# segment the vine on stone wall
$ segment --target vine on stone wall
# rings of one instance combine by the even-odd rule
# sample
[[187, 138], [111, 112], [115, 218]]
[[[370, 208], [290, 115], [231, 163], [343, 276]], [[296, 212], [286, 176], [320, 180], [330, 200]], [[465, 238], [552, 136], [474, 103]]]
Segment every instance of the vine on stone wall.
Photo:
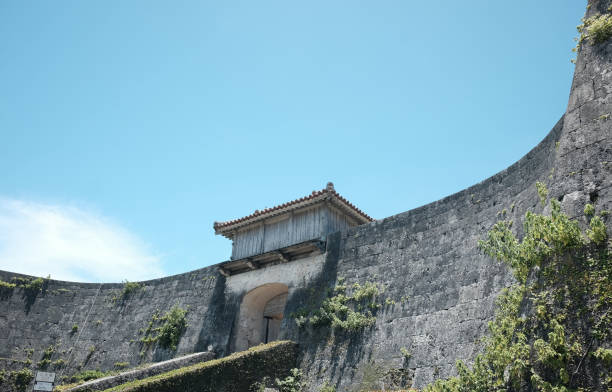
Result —
[[384, 291], [384, 287], [377, 283], [368, 281], [363, 285], [356, 283], [349, 287], [345, 283], [344, 278], [339, 278], [336, 286], [328, 294], [327, 298], [324, 299], [319, 309], [311, 310], [304, 308], [292, 315], [299, 327], [304, 327], [308, 325], [313, 327], [330, 326], [335, 329], [344, 330], [354, 332], [370, 326], [374, 325], [376, 321], [375, 312], [383, 306], [380, 302], [380, 296]]
[[188, 310], [175, 305], [164, 316], [160, 316], [159, 311], [156, 311], [149, 322], [146, 329], [141, 329], [140, 333], [144, 335], [140, 340], [147, 348], [152, 344], [157, 343], [162, 347], [167, 349], [176, 350], [181, 337], [187, 326], [186, 315]]
[[458, 376], [435, 383], [425, 388], [425, 392], [458, 391], [511, 391], [522, 390], [554, 392], [604, 390], [612, 386], [610, 367], [612, 356], [610, 333], [612, 296], [610, 245], [603, 220], [593, 212], [588, 229], [582, 231], [578, 223], [562, 213], [559, 202], [552, 200], [550, 217], [527, 212], [524, 225], [524, 238], [518, 239], [512, 231], [512, 221], [499, 221], [479, 245], [484, 253], [509, 265], [518, 281], [498, 298], [495, 319], [489, 323], [490, 336], [484, 338], [484, 352], [477, 356], [471, 369], [461, 362], [457, 362]]
[[[577, 44], [573, 51], [577, 52], [582, 44], [587, 41], [592, 45], [602, 44], [612, 38], [612, 4], [607, 8], [606, 13], [594, 15], [589, 18], [581, 18], [581, 24], [576, 27], [579, 35], [575, 40]], [[575, 63], [575, 58], [571, 61]]]
[[131, 297], [135, 293], [144, 288], [144, 284], [136, 282], [131, 282], [126, 279], [123, 283], [123, 288], [112, 296], [111, 301], [116, 304], [118, 301], [125, 301]]

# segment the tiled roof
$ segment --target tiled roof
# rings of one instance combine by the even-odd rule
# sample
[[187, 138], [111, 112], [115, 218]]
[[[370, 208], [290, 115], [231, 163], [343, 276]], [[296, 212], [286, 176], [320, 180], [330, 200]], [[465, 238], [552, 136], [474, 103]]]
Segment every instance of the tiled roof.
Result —
[[329, 199], [335, 201], [356, 218], [364, 223], [370, 222], [374, 220], [335, 191], [333, 183], [329, 182], [325, 188], [317, 191], [313, 191], [310, 195], [273, 207], [262, 210], [256, 210], [251, 214], [241, 218], [223, 222], [214, 222], [215, 234], [223, 234], [230, 229], [241, 227], [249, 223], [284, 213], [322, 200]]

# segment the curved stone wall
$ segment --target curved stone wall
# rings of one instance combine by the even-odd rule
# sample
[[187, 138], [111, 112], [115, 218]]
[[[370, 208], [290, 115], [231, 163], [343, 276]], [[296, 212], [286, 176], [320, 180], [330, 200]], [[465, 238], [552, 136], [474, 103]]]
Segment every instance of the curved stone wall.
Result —
[[[307, 368], [312, 382], [329, 379], [345, 387], [360, 379], [372, 365], [386, 369], [397, 369], [418, 388], [434, 379], [451, 375], [457, 359], [470, 360], [478, 350], [477, 340], [486, 333], [486, 325], [493, 315], [494, 301], [500, 290], [511, 283], [511, 277], [506, 268], [481, 254], [476, 244], [502, 216], [520, 222], [527, 210], [542, 211], [535, 186], [536, 181], [550, 183], [549, 175], [556, 165], [557, 143], [562, 136], [563, 118], [541, 143], [517, 163], [487, 180], [449, 197], [416, 209], [343, 232], [335, 240], [338, 251], [337, 259], [322, 285], [331, 288], [338, 277], [345, 278], [347, 285], [374, 281], [385, 286], [384, 296], [391, 300], [378, 311], [375, 328], [356, 335], [317, 335], [286, 325], [292, 332], [291, 338], [304, 344], [302, 361]], [[294, 312], [308, 299], [303, 297], [289, 304]], [[411, 354], [408, 360], [403, 353], [406, 349]]]
[[[476, 248], [478, 242], [500, 217], [515, 219], [517, 230], [527, 210], [542, 212], [535, 186], [536, 180], [545, 183], [550, 191], [549, 197], [559, 199], [568, 214], [584, 222], [583, 209], [587, 202], [593, 203], [598, 211], [611, 209], [612, 147], [610, 139], [612, 119], [612, 43], [596, 46], [584, 45], [579, 54], [567, 112], [542, 142], [514, 165], [486, 180], [454, 195], [416, 209], [329, 236], [326, 254], [320, 257], [250, 272], [226, 279], [218, 274], [214, 266], [175, 276], [144, 282], [144, 287], [124, 300], [111, 301], [122, 289], [122, 284], [91, 284], [49, 281], [44, 291], [33, 298], [19, 288], [0, 293], [0, 357], [26, 360], [30, 348], [34, 362], [42, 358], [44, 349], [54, 344], [57, 348], [51, 360], [62, 359], [69, 363], [65, 374], [81, 368], [111, 369], [116, 362], [138, 363], [166, 359], [174, 355], [213, 349], [220, 355], [227, 354], [235, 336], [236, 318], [243, 295], [258, 285], [278, 282], [289, 286], [286, 316], [299, 309], [342, 277], [349, 283], [371, 281], [384, 285], [390, 302], [378, 311], [376, 325], [360, 334], [332, 334], [326, 329], [300, 330], [289, 316], [283, 320], [281, 336], [300, 343], [301, 365], [314, 385], [330, 380], [343, 390], [373, 368], [395, 369], [405, 383], [421, 386], [433, 379], [452, 374], [455, 360], [472, 358], [479, 349], [477, 341], [486, 331], [486, 322], [492, 318], [495, 296], [512, 281], [505, 267], [483, 256]], [[175, 352], [158, 348], [147, 349], [138, 341], [156, 309], [163, 312], [174, 305], [188, 308], [188, 327]], [[591, 0], [587, 16], [607, 8], [610, 1]], [[17, 274], [0, 271], [0, 280], [8, 281]]]
[[[131, 366], [145, 362], [165, 360], [177, 355], [213, 349], [224, 354], [227, 342], [226, 331], [230, 330], [233, 319], [233, 303], [225, 303], [224, 286], [224, 279], [218, 275], [213, 266], [184, 274], [143, 282], [142, 287], [124, 298], [120, 298], [124, 284], [100, 284], [78, 283], [49, 280], [41, 292], [34, 297], [22, 288], [5, 289], [0, 300], [0, 357], [27, 360], [29, 350], [34, 350], [31, 356], [34, 366], [43, 356], [43, 351], [54, 345], [55, 351], [50, 360], [54, 362], [60, 359], [66, 362], [68, 366], [64, 372], [61, 365], [49, 365], [48, 369], [59, 373], [70, 374], [80, 369], [114, 369], [115, 363], [126, 362]], [[153, 315], [157, 310], [162, 314], [175, 305], [187, 309], [188, 326], [175, 352], [153, 347], [147, 349], [147, 345], [139, 342]], [[0, 280], [11, 282], [12, 278], [25, 276], [0, 271]], [[218, 330], [219, 334], [209, 331]]]
[[[612, 41], [595, 47], [585, 42], [580, 51], [566, 113], [542, 142], [515, 164], [479, 184], [428, 205], [343, 232], [337, 238], [338, 261], [330, 271], [333, 276], [328, 285], [337, 277], [345, 277], [348, 285], [373, 279], [387, 287], [386, 295], [396, 301], [380, 309], [375, 328], [355, 336], [322, 336], [293, 329], [293, 339], [308, 343], [303, 349], [302, 361], [314, 383], [328, 378], [343, 388], [359, 381], [364, 374], [377, 369], [394, 369], [419, 388], [434, 379], [454, 374], [454, 364], [457, 359], [471, 360], [479, 349], [477, 339], [487, 332], [486, 324], [493, 316], [495, 296], [513, 280], [505, 267], [482, 255], [477, 248], [477, 243], [500, 218], [514, 219], [516, 229], [521, 231], [523, 218], [527, 210], [546, 213], [539, 200], [535, 184], [538, 180], [549, 188], [549, 197], [561, 201], [565, 213], [587, 225], [583, 210], [586, 203], [593, 203], [597, 211], [611, 210], [612, 132]], [[611, 1], [590, 0], [587, 17], [607, 10]], [[612, 227], [608, 216], [606, 222], [609, 232]], [[410, 354], [409, 358], [403, 355], [406, 349]]]

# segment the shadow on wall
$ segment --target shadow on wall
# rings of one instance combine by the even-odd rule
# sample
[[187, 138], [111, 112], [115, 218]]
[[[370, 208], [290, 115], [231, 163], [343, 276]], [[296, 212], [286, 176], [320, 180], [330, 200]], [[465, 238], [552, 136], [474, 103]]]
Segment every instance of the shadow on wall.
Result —
[[234, 317], [238, 310], [239, 300], [235, 295], [226, 296], [225, 289], [226, 281], [225, 277], [219, 274], [217, 278], [209, 306], [204, 317], [198, 341], [195, 347], [195, 351], [214, 351], [217, 357], [222, 357], [230, 353], [230, 338], [234, 321]]
[[[311, 385], [320, 384], [322, 374], [338, 388], [341, 377], [348, 374], [353, 378], [360, 378], [361, 376], [353, 365], [372, 358], [373, 345], [365, 344], [373, 332], [371, 328], [353, 332], [335, 331], [329, 326], [299, 328], [294, 318], [290, 315], [299, 313], [304, 307], [316, 309], [320, 308], [324, 300], [328, 297], [328, 293], [335, 287], [338, 277], [338, 263], [341, 255], [342, 241], [341, 231], [327, 236], [326, 257], [322, 270], [316, 278], [309, 282], [305, 282], [293, 291], [286, 305], [285, 313], [288, 317], [283, 320], [281, 328], [281, 339], [287, 339], [300, 342], [298, 362], [303, 370], [310, 378]], [[328, 357], [336, 360], [327, 361]]]

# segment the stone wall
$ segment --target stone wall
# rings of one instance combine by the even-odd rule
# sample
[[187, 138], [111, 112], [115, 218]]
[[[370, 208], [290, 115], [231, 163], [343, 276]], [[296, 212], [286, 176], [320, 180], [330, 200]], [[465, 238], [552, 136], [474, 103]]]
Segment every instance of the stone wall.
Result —
[[[213, 266], [183, 274], [142, 282], [142, 287], [121, 299], [124, 283], [94, 284], [46, 280], [42, 290], [34, 295], [21, 287], [0, 290], [0, 369], [17, 370], [22, 368], [41, 369], [38, 364], [49, 347], [55, 348], [49, 364], [42, 369], [58, 373], [58, 379], [86, 369], [113, 370], [118, 362], [131, 367], [150, 362], [157, 362], [193, 352], [213, 351], [218, 358], [229, 354], [234, 340], [240, 302], [247, 292], [266, 283], [277, 282], [288, 285], [290, 296], [296, 289], [309, 285], [309, 279], [319, 276], [325, 255], [316, 255], [285, 264], [280, 264], [226, 278]], [[175, 305], [187, 310], [187, 327], [176, 350], [164, 349], [155, 344], [148, 346], [140, 341], [155, 312], [162, 315]], [[30, 280], [34, 277], [4, 271], [0, 271], [0, 281], [13, 282], [15, 278]]]
[[[390, 302], [378, 311], [376, 325], [358, 334], [332, 333], [328, 328], [300, 329], [289, 316], [283, 320], [281, 337], [297, 341], [300, 346], [300, 363], [314, 387], [327, 379], [344, 390], [375, 370], [385, 372], [392, 369], [393, 381], [420, 387], [433, 379], [452, 375], [456, 359], [472, 359], [479, 348], [477, 341], [486, 331], [486, 322], [493, 317], [494, 301], [500, 290], [512, 281], [505, 267], [483, 256], [477, 249], [477, 242], [501, 217], [513, 219], [519, 232], [525, 211], [546, 212], [540, 204], [535, 186], [536, 180], [545, 183], [550, 191], [549, 198], [559, 199], [568, 214], [584, 223], [583, 208], [587, 202], [593, 203], [597, 211], [611, 210], [612, 146], [610, 139], [612, 119], [612, 42], [596, 46], [584, 45], [579, 54], [567, 112], [543, 141], [516, 164], [479, 184], [426, 206], [328, 236], [326, 253], [320, 257], [267, 268], [224, 279], [214, 266], [180, 275], [144, 282], [145, 287], [125, 300], [111, 301], [123, 284], [89, 284], [49, 281], [45, 290], [33, 299], [18, 288], [0, 296], [0, 357], [26, 359], [24, 349], [34, 349], [33, 360], [38, 361], [46, 347], [57, 345], [58, 349], [52, 360], [62, 358], [69, 362], [66, 373], [82, 368], [111, 369], [115, 362], [137, 363], [167, 359], [175, 355], [212, 349], [220, 356], [228, 353], [241, 300], [245, 293], [261, 284], [279, 282], [289, 285], [289, 296], [285, 313], [289, 315], [315, 300], [320, 301], [327, 288], [333, 287], [340, 276], [349, 283], [374, 281], [385, 286]], [[139, 330], [145, 327], [156, 309], [165, 311], [175, 304], [189, 308], [187, 329], [175, 353], [157, 347], [142, 353]], [[607, 9], [609, 1], [591, 0], [588, 15]], [[15, 274], [0, 271], [0, 279], [9, 281]], [[76, 333], [71, 333], [73, 324], [79, 325]]]
[[86, 392], [103, 391], [127, 383], [155, 376], [203, 362], [211, 361], [213, 358], [213, 353], [209, 352], [202, 352], [187, 355], [165, 361], [143, 366], [130, 370], [84, 382], [76, 385], [72, 384], [64, 385], [57, 388], [63, 392]]
[[[54, 346], [54, 352], [50, 358], [51, 363], [61, 359], [67, 366], [48, 364], [47, 369], [62, 375], [71, 374], [81, 369], [112, 370], [117, 362], [127, 362], [130, 367], [143, 363], [165, 360], [182, 354], [213, 350], [219, 355], [227, 354], [228, 339], [237, 305], [224, 295], [224, 278], [218, 274], [216, 268], [210, 267], [184, 274], [143, 282], [143, 286], [125, 298], [120, 298], [124, 284], [96, 284], [65, 282], [52, 280], [46, 282], [42, 291], [33, 297], [22, 288], [6, 289], [0, 301], [0, 357], [27, 360], [29, 350], [34, 350], [30, 356], [34, 369], [43, 356], [44, 350]], [[174, 305], [188, 309], [186, 317], [188, 325], [176, 351], [161, 348], [154, 344], [148, 347], [138, 340], [144, 336], [141, 329], [145, 329], [156, 310], [162, 314]], [[25, 276], [0, 271], [0, 280], [9, 282], [15, 277]]]
[[[412, 385], [420, 387], [435, 379], [452, 375], [456, 359], [470, 360], [478, 350], [477, 340], [486, 333], [486, 325], [493, 315], [494, 301], [500, 290], [511, 283], [511, 277], [506, 267], [487, 258], [477, 248], [477, 243], [502, 216], [520, 222], [527, 210], [542, 211], [535, 185], [536, 181], [549, 182], [548, 176], [555, 164], [556, 147], [564, 124], [562, 119], [539, 145], [513, 166], [481, 183], [441, 200], [414, 210], [345, 231], [328, 240], [328, 259], [334, 258], [330, 248], [337, 245], [337, 256], [321, 283], [321, 287], [333, 287], [339, 277], [345, 278], [347, 285], [374, 281], [385, 286], [384, 297], [391, 299], [377, 313], [376, 326], [356, 334], [346, 334], [297, 328], [287, 324], [291, 339], [306, 343], [302, 360], [312, 382], [320, 383], [327, 379], [339, 384], [342, 390], [361, 379], [364, 371], [374, 364], [384, 369], [394, 369], [403, 372]], [[289, 304], [294, 312], [308, 300], [305, 292], [304, 297]], [[411, 354], [408, 360], [401, 351], [405, 349]]]
[[[396, 302], [378, 311], [376, 326], [359, 334], [334, 334], [330, 332], [301, 330], [287, 325], [291, 337], [305, 344], [302, 363], [314, 384], [329, 379], [342, 390], [359, 382], [366, 372], [371, 379], [373, 368], [383, 375], [390, 369], [404, 375], [405, 386], [421, 387], [434, 379], [454, 375], [454, 364], [457, 359], [471, 360], [479, 349], [477, 340], [487, 332], [486, 324], [493, 316], [495, 299], [501, 289], [513, 281], [505, 267], [482, 255], [477, 248], [477, 243], [498, 219], [513, 219], [519, 235], [526, 210], [547, 214], [549, 207], [542, 208], [535, 186], [536, 180], [546, 184], [551, 198], [561, 201], [564, 212], [586, 225], [587, 221], [583, 212], [586, 203], [594, 204], [597, 212], [612, 209], [612, 142], [612, 41], [599, 45], [583, 44], [577, 59], [576, 69], [566, 113], [542, 142], [514, 165], [486, 180], [465, 190], [420, 208], [342, 232], [336, 240], [338, 261], [329, 267], [327, 277], [321, 279], [322, 286], [332, 287], [338, 277], [346, 278], [348, 284], [373, 280], [388, 287], [385, 294]], [[587, 17], [607, 10], [611, 1], [590, 0]], [[611, 218], [606, 218], [607, 229], [612, 232]], [[295, 302], [288, 304], [298, 309], [300, 305]], [[411, 353], [407, 359], [401, 351]]]

